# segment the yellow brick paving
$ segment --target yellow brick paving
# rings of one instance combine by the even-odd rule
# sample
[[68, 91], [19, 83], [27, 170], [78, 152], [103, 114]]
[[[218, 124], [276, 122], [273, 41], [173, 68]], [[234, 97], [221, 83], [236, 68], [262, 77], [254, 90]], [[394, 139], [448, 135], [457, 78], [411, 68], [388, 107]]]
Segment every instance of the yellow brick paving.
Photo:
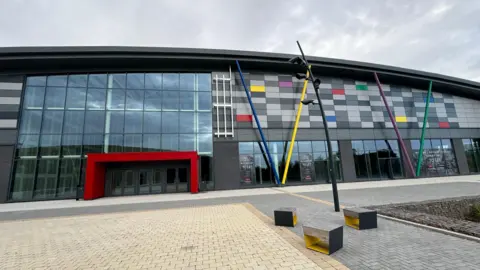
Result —
[[237, 204], [203, 207], [95, 215], [4, 222], [0, 223], [0, 269], [347, 269], [342, 265], [326, 255], [310, 253], [303, 248], [298, 237], [286, 229], [276, 228], [250, 206]]

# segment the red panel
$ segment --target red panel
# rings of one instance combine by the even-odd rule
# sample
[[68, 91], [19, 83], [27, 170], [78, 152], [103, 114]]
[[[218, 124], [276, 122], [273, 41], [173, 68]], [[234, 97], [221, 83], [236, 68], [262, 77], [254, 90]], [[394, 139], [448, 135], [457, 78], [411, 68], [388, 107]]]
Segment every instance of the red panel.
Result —
[[335, 95], [345, 95], [345, 90], [343, 89], [332, 89], [332, 94]]
[[237, 121], [240, 122], [252, 122], [252, 115], [237, 115], [236, 118]]
[[190, 164], [190, 189], [191, 193], [198, 193], [198, 156], [196, 152], [135, 152], [131, 153], [88, 154], [87, 160], [86, 177], [85, 181], [84, 200], [90, 200], [102, 197], [104, 196], [105, 176], [105, 164], [113, 162], [127, 162], [150, 161], [175, 160], [189, 160]]
[[439, 128], [449, 128], [450, 127], [448, 122], [439, 122]]

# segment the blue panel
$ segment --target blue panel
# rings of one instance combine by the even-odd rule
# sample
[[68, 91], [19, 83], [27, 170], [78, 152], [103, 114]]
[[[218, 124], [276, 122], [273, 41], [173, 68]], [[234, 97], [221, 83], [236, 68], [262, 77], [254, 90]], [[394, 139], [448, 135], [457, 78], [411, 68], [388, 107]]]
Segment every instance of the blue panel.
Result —
[[328, 122], [336, 122], [336, 116], [326, 116], [327, 123]]
[[[430, 97], [430, 103], [433, 103], [434, 102], [434, 98], [432, 97]], [[428, 98], [424, 97], [424, 101], [426, 104], [427, 99]]]

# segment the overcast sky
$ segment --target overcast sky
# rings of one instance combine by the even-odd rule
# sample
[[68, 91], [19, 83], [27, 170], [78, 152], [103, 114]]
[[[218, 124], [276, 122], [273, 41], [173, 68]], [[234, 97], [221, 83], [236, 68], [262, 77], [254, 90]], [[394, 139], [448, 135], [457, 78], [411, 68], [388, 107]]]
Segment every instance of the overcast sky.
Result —
[[392, 65], [428, 71], [480, 81], [480, 1], [476, 0], [280, 0], [0, 0], [0, 46], [76, 46], [83, 45], [186, 47], [247, 50], [290, 53], [298, 53], [295, 41], [299, 40], [308, 55], [354, 60]]

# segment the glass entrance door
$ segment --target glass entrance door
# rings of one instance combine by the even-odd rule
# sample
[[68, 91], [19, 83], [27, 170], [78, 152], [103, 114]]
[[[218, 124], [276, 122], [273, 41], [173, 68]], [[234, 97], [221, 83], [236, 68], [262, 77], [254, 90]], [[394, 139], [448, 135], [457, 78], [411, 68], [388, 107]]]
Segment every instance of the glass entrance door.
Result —
[[189, 189], [189, 169], [186, 167], [168, 167], [170, 168], [166, 168], [166, 193], [183, 192], [187, 192]]
[[138, 183], [138, 194], [147, 194], [151, 193], [152, 177], [152, 170], [140, 170], [138, 173], [138, 179], [137, 177]]

